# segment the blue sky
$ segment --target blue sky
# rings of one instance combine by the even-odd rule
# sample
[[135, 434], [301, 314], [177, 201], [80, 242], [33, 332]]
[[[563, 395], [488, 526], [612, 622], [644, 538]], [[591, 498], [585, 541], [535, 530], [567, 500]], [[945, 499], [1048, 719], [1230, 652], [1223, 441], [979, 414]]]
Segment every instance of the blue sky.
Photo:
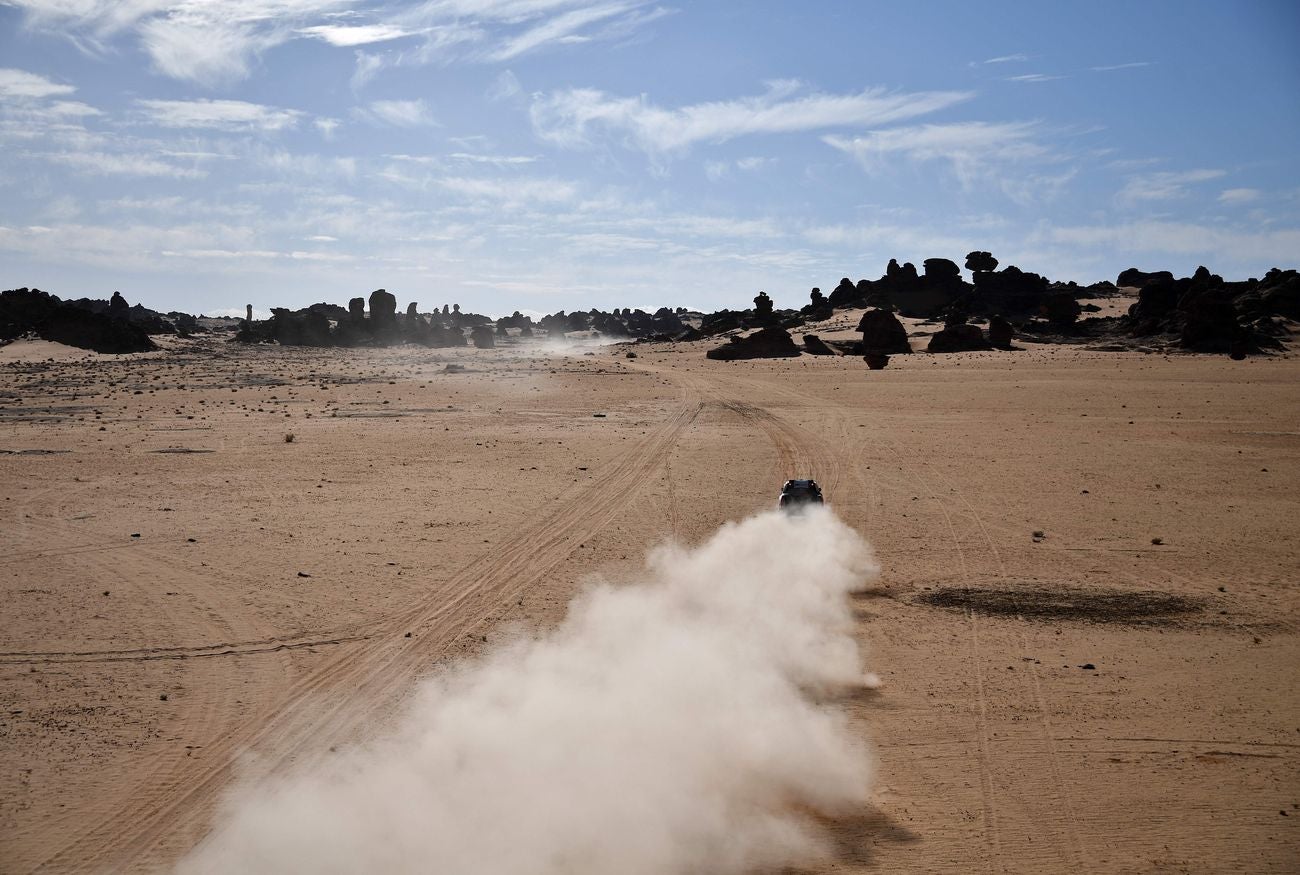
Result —
[[412, 3], [335, 0], [0, 0], [0, 287], [37, 286], [65, 297], [107, 297], [114, 289], [153, 308], [209, 312], [344, 300], [382, 286], [425, 309], [451, 302], [487, 314], [621, 306], [743, 307], [762, 288], [782, 307], [805, 304], [809, 288], [881, 274], [888, 259], [961, 258], [973, 248], [1056, 279], [1109, 280], [1128, 265], [1188, 273], [1201, 263], [1233, 279], [1300, 264], [1300, 11], [1294, 2], [722, 2], [662, 3], [639, 0], [434, 0]]

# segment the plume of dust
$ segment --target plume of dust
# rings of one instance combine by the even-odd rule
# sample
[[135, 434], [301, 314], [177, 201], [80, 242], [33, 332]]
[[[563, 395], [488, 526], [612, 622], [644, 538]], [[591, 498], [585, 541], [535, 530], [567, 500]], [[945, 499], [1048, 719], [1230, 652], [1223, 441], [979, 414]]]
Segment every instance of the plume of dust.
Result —
[[810, 862], [827, 851], [812, 814], [844, 813], [866, 802], [870, 759], [830, 694], [874, 681], [862, 673], [847, 594], [873, 579], [878, 569], [864, 540], [826, 509], [797, 516], [771, 512], [725, 526], [697, 548], [661, 547], [650, 555], [642, 583], [618, 587], [597, 582], [574, 601], [563, 624], [544, 636], [515, 641], [475, 662], [423, 680], [393, 732], [379, 740], [341, 751], [322, 764], [233, 792], [226, 799], [213, 833], [179, 864], [179, 873], [384, 872], [487, 873], [494, 875], [657, 875], [695, 872], [736, 873]]

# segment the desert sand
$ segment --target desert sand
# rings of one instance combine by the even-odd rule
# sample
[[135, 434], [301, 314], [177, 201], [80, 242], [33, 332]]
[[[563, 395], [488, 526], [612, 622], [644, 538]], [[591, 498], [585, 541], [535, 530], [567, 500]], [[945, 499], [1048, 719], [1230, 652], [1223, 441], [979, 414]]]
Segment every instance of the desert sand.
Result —
[[868, 372], [860, 359], [830, 357], [724, 363], [704, 359], [705, 344], [477, 350], [310, 350], [195, 340], [142, 356], [89, 356], [16, 345], [0, 351], [0, 868], [7, 872], [143, 871], [169, 867], [206, 832], [219, 795], [245, 770], [271, 771], [382, 726], [421, 673], [483, 653], [507, 627], [553, 628], [589, 573], [627, 577], [667, 538], [696, 544], [725, 523], [771, 507], [783, 477], [817, 477], [836, 513], [875, 546], [883, 577], [854, 598], [857, 638], [882, 686], [842, 701], [876, 761], [871, 807], [829, 824], [837, 854], [814, 871], [1003, 872], [1295, 871], [1300, 840], [1300, 660], [1297, 530], [1300, 504], [1300, 359], [1101, 353], [1069, 348], [895, 357], [886, 371]]

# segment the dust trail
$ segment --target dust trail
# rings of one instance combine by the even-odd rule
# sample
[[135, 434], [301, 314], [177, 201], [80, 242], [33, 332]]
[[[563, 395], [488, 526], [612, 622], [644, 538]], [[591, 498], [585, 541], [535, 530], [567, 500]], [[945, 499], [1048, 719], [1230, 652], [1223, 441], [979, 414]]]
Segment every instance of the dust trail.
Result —
[[213, 834], [178, 866], [181, 873], [337, 872], [558, 873], [736, 873], [809, 862], [825, 851], [812, 815], [852, 811], [866, 800], [869, 772], [868, 755], [833, 702], [833, 692], [864, 683], [847, 594], [871, 580], [878, 569], [864, 540], [827, 510], [796, 517], [771, 512], [725, 526], [698, 548], [665, 547], [651, 553], [641, 584], [619, 587], [598, 583], [576, 599], [561, 626], [543, 637], [517, 641], [477, 661], [424, 681], [395, 729], [387, 737], [336, 754], [324, 765], [236, 791], [227, 799]]

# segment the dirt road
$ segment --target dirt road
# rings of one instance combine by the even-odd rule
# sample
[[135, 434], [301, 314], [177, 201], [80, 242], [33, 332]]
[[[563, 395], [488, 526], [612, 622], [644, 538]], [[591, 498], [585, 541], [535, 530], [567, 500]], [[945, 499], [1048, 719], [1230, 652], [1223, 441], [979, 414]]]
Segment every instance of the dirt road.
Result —
[[664, 537], [696, 542], [725, 521], [768, 506], [783, 476], [816, 476], [841, 516], [876, 544], [886, 578], [858, 599], [859, 636], [885, 688], [844, 703], [878, 757], [876, 804], [854, 821], [831, 824], [840, 852], [835, 871], [1288, 871], [1297, 859], [1300, 774], [1295, 520], [1300, 480], [1300, 393], [1296, 363], [1045, 351], [910, 358], [871, 374], [849, 358], [718, 364], [691, 345], [551, 358], [524, 352], [232, 350], [218, 346], [119, 361], [9, 361], [0, 366], [0, 583], [3, 587], [0, 862], [6, 872], [141, 870], [168, 864], [202, 836], [221, 791], [237, 777], [264, 775], [376, 730], [423, 671], [479, 652], [507, 624], [549, 628], [588, 573], [627, 574]]

